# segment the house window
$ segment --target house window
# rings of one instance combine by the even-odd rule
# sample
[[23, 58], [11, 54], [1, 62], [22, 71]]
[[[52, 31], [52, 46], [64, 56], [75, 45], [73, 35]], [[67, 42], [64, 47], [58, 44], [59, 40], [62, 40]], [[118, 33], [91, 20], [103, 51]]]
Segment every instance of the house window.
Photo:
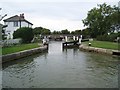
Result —
[[18, 22], [13, 22], [13, 26], [15, 27], [18, 27]]

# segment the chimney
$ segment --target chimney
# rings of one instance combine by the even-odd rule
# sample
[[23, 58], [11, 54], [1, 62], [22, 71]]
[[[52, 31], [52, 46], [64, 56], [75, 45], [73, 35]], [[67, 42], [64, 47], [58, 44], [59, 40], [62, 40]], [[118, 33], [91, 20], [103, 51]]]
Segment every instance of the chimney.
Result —
[[23, 13], [19, 15], [21, 16], [20, 17], [24, 19], [24, 13]]

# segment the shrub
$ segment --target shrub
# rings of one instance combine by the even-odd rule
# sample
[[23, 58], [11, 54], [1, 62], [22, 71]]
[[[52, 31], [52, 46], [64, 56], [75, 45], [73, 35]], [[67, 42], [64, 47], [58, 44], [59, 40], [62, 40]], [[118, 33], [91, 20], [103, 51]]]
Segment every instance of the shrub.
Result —
[[20, 28], [15, 31], [14, 30], [13, 37], [14, 39], [19, 38], [21, 38], [22, 39], [22, 43], [30, 43], [34, 36], [33, 33], [33, 29], [31, 28], [25, 27], [21, 27], [23, 28]]
[[109, 41], [114, 42], [117, 38], [118, 37], [120, 36], [120, 33], [112, 33], [109, 35], [106, 34], [98, 36], [97, 37], [96, 39], [100, 41]]

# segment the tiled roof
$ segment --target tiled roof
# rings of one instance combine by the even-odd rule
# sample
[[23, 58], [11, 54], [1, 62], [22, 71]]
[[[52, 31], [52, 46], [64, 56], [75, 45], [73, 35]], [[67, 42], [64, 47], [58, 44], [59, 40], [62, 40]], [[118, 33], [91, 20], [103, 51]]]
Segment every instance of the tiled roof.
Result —
[[7, 22], [20, 21], [24, 21], [32, 25], [34, 25], [32, 23], [21, 17], [17, 15], [13, 16], [2, 21]]

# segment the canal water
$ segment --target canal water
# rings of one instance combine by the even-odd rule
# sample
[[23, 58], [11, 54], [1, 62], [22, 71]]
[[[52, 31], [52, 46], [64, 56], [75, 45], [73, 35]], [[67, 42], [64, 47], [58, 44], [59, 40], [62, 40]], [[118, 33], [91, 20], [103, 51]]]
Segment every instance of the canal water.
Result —
[[72, 49], [62, 49], [62, 42], [50, 42], [48, 52], [31, 56], [17, 60], [9, 62], [3, 64], [3, 70], [2, 74], [3, 74], [2, 78], [3, 88], [117, 88], [118, 86], [118, 67], [117, 62], [118, 64], [118, 58], [110, 56], [93, 53], [81, 51], [80, 50], [76, 48]]

